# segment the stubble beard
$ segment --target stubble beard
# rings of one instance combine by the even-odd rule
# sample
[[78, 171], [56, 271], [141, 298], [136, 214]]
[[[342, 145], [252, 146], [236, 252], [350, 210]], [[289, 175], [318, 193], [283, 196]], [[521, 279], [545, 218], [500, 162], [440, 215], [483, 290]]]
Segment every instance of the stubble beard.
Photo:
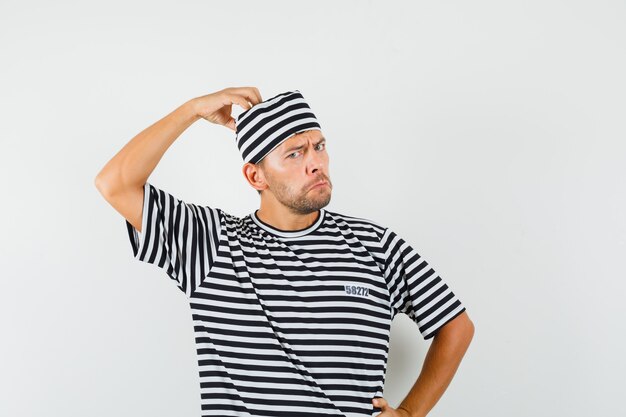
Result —
[[276, 198], [284, 205], [288, 207], [295, 213], [303, 215], [312, 213], [328, 205], [331, 199], [332, 182], [326, 177], [327, 185], [319, 188], [308, 189], [296, 192], [290, 188], [287, 184], [281, 183], [274, 183], [271, 187]]

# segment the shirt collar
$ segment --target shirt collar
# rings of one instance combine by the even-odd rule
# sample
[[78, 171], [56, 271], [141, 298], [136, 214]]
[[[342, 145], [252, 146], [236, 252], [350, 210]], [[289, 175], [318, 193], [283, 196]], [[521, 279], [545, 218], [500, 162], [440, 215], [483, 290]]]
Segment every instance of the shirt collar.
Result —
[[325, 217], [325, 209], [321, 208], [318, 212], [318, 217], [310, 226], [303, 229], [295, 230], [285, 230], [279, 229], [268, 224], [262, 221], [256, 214], [258, 209], [254, 211], [251, 215], [252, 220], [261, 228], [266, 231], [274, 235], [282, 237], [297, 237], [306, 235], [312, 232], [318, 228], [322, 223]]

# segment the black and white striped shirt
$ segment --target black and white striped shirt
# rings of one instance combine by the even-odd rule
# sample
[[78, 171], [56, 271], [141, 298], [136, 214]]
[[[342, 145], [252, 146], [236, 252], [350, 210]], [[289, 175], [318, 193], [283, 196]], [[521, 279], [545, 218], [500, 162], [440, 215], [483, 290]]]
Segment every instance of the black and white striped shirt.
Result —
[[372, 398], [382, 396], [386, 370], [391, 322], [398, 311], [407, 314], [416, 324], [424, 339], [429, 339], [445, 324], [465, 310], [461, 302], [431, 266], [406, 242], [390, 229], [367, 219], [348, 216], [321, 208], [317, 219], [310, 227], [295, 231], [278, 230], [256, 217], [256, 211], [242, 218], [229, 214], [218, 208], [187, 203], [150, 184], [145, 183], [141, 234], [126, 220], [129, 237], [135, 259], [161, 267], [189, 300], [194, 326], [200, 379], [202, 416], [289, 417], [318, 417], [322, 415], [350, 417], [371, 417], [381, 411], [371, 403]]

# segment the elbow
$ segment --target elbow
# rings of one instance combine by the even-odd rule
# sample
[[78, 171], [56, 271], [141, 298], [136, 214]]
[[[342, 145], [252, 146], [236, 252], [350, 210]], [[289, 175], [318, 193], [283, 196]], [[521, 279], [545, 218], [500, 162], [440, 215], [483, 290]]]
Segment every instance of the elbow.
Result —
[[465, 333], [466, 340], [468, 345], [470, 344], [474, 336], [475, 331], [475, 327], [473, 322], [468, 318], [467, 321]]
[[98, 191], [102, 194], [103, 192], [104, 187], [104, 183], [100, 175], [97, 175], [94, 180], [94, 185]]
[[115, 193], [116, 194], [121, 188], [121, 184], [119, 172], [113, 167], [108, 164], [94, 177], [94, 184], [96, 188], [100, 193], [100, 194], [106, 198], [111, 196]]
[[100, 172], [94, 179], [94, 184], [96, 188], [104, 198], [108, 200], [115, 192], [116, 188], [114, 182], [109, 179], [105, 178], [107, 177]]
[[109, 190], [107, 183], [104, 179], [99, 173], [95, 178], [94, 180], [94, 184], [97, 190], [99, 191], [101, 195], [106, 196], [108, 193], [108, 188]]

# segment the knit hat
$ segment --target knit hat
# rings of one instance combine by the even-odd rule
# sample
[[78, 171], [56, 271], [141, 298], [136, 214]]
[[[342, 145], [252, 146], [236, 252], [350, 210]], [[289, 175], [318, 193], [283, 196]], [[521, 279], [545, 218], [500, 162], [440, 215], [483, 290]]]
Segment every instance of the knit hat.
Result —
[[257, 163], [284, 141], [297, 133], [309, 130], [321, 130], [321, 126], [299, 90], [294, 90], [281, 93], [264, 101], [259, 103], [239, 114], [235, 120], [236, 128], [236, 141], [244, 162]]

